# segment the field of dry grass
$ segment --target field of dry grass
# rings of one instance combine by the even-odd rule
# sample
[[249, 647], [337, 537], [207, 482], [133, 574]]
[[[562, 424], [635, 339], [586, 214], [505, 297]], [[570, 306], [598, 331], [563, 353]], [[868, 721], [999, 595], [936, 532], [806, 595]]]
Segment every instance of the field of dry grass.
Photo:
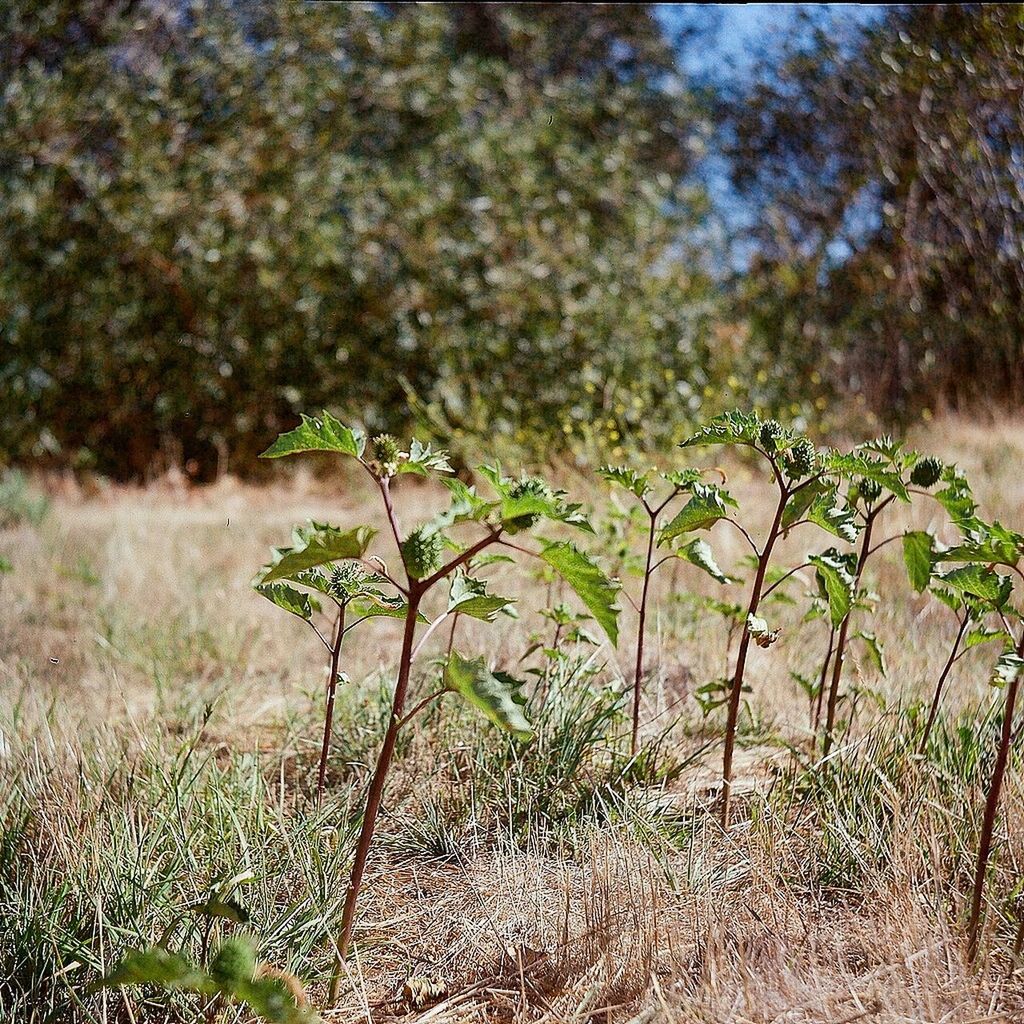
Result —
[[[642, 769], [622, 765], [630, 708], [624, 690], [635, 626], [627, 608], [619, 648], [567, 650], [530, 704], [538, 739], [524, 752], [454, 702], [434, 710], [402, 745], [362, 903], [356, 957], [331, 1020], [795, 1022], [971, 1022], [1024, 1020], [1024, 973], [1011, 958], [1016, 926], [1011, 895], [1024, 878], [1024, 778], [1016, 766], [1005, 791], [983, 964], [969, 971], [963, 959], [963, 919], [995, 726], [985, 647], [958, 662], [933, 748], [926, 759], [913, 754], [919, 710], [948, 651], [955, 625], [947, 608], [909, 591], [896, 544], [876, 563], [871, 582], [883, 599], [872, 627], [887, 648], [888, 676], [858, 655], [847, 677], [849, 729], [826, 766], [810, 754], [807, 701], [791, 673], [812, 674], [824, 651], [823, 625], [801, 622], [802, 608], [778, 609], [783, 639], [751, 662], [751, 700], [741, 723], [740, 814], [725, 833], [710, 812], [721, 758], [721, 712], [702, 716], [693, 691], [724, 671], [725, 628], [686, 595], [724, 593], [694, 569], [663, 574], [652, 620]], [[49, 482], [54, 507], [44, 522], [0, 531], [0, 550], [15, 566], [0, 587], [0, 1018], [13, 1021], [201, 1021], [215, 1018], [196, 998], [123, 991], [89, 992], [89, 983], [131, 946], [150, 944], [171, 928], [172, 943], [198, 951], [204, 924], [187, 910], [223, 880], [245, 872], [236, 894], [250, 911], [262, 957], [299, 975], [317, 1002], [330, 971], [329, 939], [339, 916], [358, 803], [380, 732], [397, 642], [396, 623], [372, 623], [344, 653], [346, 674], [324, 806], [312, 801], [326, 667], [315, 638], [248, 588], [268, 549], [305, 517], [347, 522], [377, 517], [371, 494], [361, 479], [320, 481], [302, 475], [261, 489], [227, 481], [199, 491], [166, 480], [143, 490]], [[1022, 528], [1024, 437], [1019, 422], [981, 426], [945, 421], [912, 440], [965, 469], [987, 514]], [[460, 645], [506, 666], [544, 668], [538, 651], [522, 660], [530, 633], [548, 640], [551, 626], [537, 612], [561, 595], [519, 571], [509, 571], [500, 589], [519, 598], [520, 621], [468, 630]], [[767, 486], [750, 465], [731, 461], [721, 466], [755, 528]], [[442, 506], [442, 497], [414, 482], [398, 491], [407, 521]], [[721, 565], [737, 565], [742, 539], [720, 527], [710, 534]], [[567, 471], [564, 484], [581, 501], [606, 506], [607, 492]], [[436, 996], [417, 1008], [402, 990], [416, 976], [436, 982]], [[916, 525], [942, 527], [935, 505], [910, 512]], [[433, 664], [426, 653], [417, 684], [428, 693]], [[797, 536], [785, 544], [784, 558], [802, 560]], [[897, 534], [909, 520], [896, 513], [885, 530]], [[220, 1008], [218, 1020], [244, 1020], [242, 1011]]]

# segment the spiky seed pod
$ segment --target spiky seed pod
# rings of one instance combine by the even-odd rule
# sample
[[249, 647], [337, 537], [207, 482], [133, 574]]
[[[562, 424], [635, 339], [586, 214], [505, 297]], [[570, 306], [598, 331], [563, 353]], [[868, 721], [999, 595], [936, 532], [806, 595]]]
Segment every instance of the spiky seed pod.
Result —
[[210, 974], [217, 982], [228, 985], [240, 982], [247, 982], [253, 979], [256, 969], [256, 954], [255, 947], [251, 939], [240, 936], [226, 939], [220, 946], [210, 965]]
[[778, 444], [784, 435], [784, 431], [781, 425], [775, 419], [768, 419], [761, 426], [759, 434], [760, 442], [764, 450], [769, 454], [773, 454], [777, 451]]
[[[550, 499], [552, 495], [551, 489], [543, 480], [533, 477], [525, 477], [513, 482], [509, 488], [509, 497], [514, 500], [530, 497], [537, 497], [543, 499]], [[510, 528], [512, 532], [528, 529], [535, 525], [541, 518], [536, 512], [514, 517], [506, 523], [506, 529]]]
[[396, 475], [400, 450], [399, 443], [395, 437], [386, 433], [375, 436], [372, 441], [374, 457], [379, 467], [381, 475], [388, 477]]
[[788, 452], [784, 467], [790, 479], [802, 479], [812, 474], [815, 468], [817, 460], [817, 452], [812, 442], [805, 438], [799, 438]]
[[361, 566], [352, 561], [346, 561], [332, 566], [328, 575], [327, 586], [328, 593], [340, 601], [346, 601], [352, 597], [369, 575]]
[[426, 533], [422, 528], [418, 528], [403, 541], [401, 547], [403, 557], [409, 574], [415, 579], [424, 579], [439, 568], [443, 549], [443, 539], [439, 533]]
[[866, 502], [870, 503], [875, 501], [880, 497], [882, 489], [881, 485], [876, 481], [869, 478], [862, 478], [857, 482], [857, 487], [859, 494]]
[[911, 474], [911, 483], [917, 487], [929, 488], [938, 482], [942, 475], [944, 468], [943, 463], [937, 458], [929, 456], [922, 459], [913, 467]]

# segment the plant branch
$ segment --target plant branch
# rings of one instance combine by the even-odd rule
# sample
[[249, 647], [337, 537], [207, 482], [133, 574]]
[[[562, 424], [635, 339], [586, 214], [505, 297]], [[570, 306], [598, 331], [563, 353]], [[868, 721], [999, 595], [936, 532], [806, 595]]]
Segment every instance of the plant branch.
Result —
[[421, 592], [429, 589], [436, 583], [467, 562], [483, 549], [499, 540], [502, 531], [500, 527], [490, 531], [487, 536], [483, 538], [468, 548], [435, 572], [420, 582]]
[[727, 516], [718, 521], [729, 523], [735, 527], [744, 537], [750, 546], [756, 557], [760, 558], [761, 553], [749, 532], [736, 520]]
[[786, 572], [786, 573], [764, 590], [762, 595], [762, 599], [766, 598], [778, 587], [788, 579], [801, 570], [810, 567], [813, 563], [803, 563]]
[[417, 703], [412, 710], [402, 717], [398, 724], [399, 729], [404, 726], [430, 703], [434, 700], [442, 696], [449, 691], [449, 687], [442, 687], [441, 689], [427, 696]]

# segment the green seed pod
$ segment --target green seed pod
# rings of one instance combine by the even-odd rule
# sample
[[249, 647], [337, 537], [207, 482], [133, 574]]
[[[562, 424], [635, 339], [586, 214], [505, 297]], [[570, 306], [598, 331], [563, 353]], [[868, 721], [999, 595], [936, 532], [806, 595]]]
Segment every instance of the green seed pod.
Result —
[[[543, 480], [532, 477], [524, 477], [512, 483], [509, 488], [509, 497], [514, 500], [530, 497], [535, 497], [546, 500], [552, 497], [551, 489]], [[530, 528], [536, 524], [541, 517], [536, 512], [510, 518], [504, 525], [509, 532], [516, 532]]]
[[882, 490], [881, 484], [869, 478], [861, 478], [857, 484], [857, 488], [860, 495], [866, 502], [870, 503], [875, 501], [880, 497]]
[[395, 475], [400, 452], [399, 443], [395, 437], [387, 433], [376, 436], [372, 441], [374, 457], [380, 468], [381, 475], [388, 477]]
[[911, 483], [917, 487], [929, 488], [938, 482], [942, 475], [944, 468], [943, 464], [939, 459], [929, 456], [919, 461], [913, 468], [911, 474]]
[[759, 434], [760, 442], [765, 451], [769, 454], [773, 454], [777, 451], [778, 444], [784, 435], [784, 431], [781, 425], [775, 419], [770, 419], [765, 421], [761, 426]]
[[414, 531], [402, 542], [401, 551], [409, 574], [415, 579], [424, 579], [440, 567], [443, 545], [443, 539], [439, 533], [425, 533], [421, 527]]
[[344, 561], [331, 567], [328, 577], [327, 584], [328, 593], [340, 601], [347, 601], [358, 591], [362, 583], [367, 579], [368, 575], [364, 569], [354, 561]]
[[221, 944], [210, 965], [210, 974], [219, 984], [228, 985], [252, 980], [256, 969], [256, 953], [254, 944], [250, 938], [241, 936], [227, 939]]
[[789, 451], [785, 463], [785, 469], [790, 479], [802, 479], [812, 474], [815, 468], [817, 460], [817, 452], [812, 442], [805, 438], [800, 438]]

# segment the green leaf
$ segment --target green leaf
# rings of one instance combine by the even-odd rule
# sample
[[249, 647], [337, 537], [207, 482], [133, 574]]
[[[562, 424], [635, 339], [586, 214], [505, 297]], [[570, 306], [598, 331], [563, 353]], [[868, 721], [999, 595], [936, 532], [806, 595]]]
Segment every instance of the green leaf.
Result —
[[804, 515], [815, 501], [828, 492], [834, 492], [836, 487], [823, 480], [819, 479], [810, 482], [803, 486], [790, 498], [785, 507], [781, 521], [782, 530], [786, 530], [802, 519]]
[[853, 556], [840, 554], [836, 549], [831, 548], [818, 555], [809, 556], [808, 561], [815, 566], [823, 583], [828, 600], [830, 619], [834, 627], [839, 626], [849, 613], [854, 600], [856, 583], [854, 577]]
[[347, 427], [325, 411], [318, 417], [301, 416], [302, 424], [291, 431], [281, 434], [273, 444], [261, 454], [260, 458], [276, 458], [302, 452], [317, 451], [336, 452], [358, 458], [365, 448], [365, 435]]
[[13, 564], [9, 559], [4, 556], [0, 556], [0, 574], [4, 574], [12, 572], [14, 568]]
[[483, 713], [491, 722], [522, 740], [528, 740], [533, 736], [533, 731], [523, 712], [523, 700], [518, 689], [519, 684], [503, 673], [493, 673], [487, 666], [482, 656], [471, 660], [464, 658], [457, 652], [453, 650], [445, 670], [445, 685]]
[[873, 632], [861, 631], [856, 634], [864, 643], [871, 659], [882, 676], [887, 678], [887, 668], [884, 656], [884, 650], [882, 645]]
[[904, 560], [910, 582], [916, 592], [921, 593], [929, 586], [935, 559], [935, 537], [927, 531], [909, 531], [903, 535], [902, 543]]
[[620, 609], [615, 600], [622, 585], [616, 580], [610, 579], [589, 556], [569, 542], [546, 542], [539, 556], [555, 570], [575, 592], [610, 639], [613, 645], [617, 644], [618, 630], [617, 619]]
[[717, 581], [723, 584], [731, 584], [739, 581], [723, 572], [717, 563], [713, 551], [708, 543], [700, 538], [696, 538], [678, 550], [678, 555], [706, 572]]
[[1024, 536], [1003, 526], [997, 522], [990, 524], [976, 522], [965, 531], [965, 539], [959, 544], [943, 550], [937, 557], [936, 561], [950, 561], [979, 562], [1004, 565], [1011, 568], [1016, 567], [1024, 556]]
[[250, 915], [244, 906], [237, 901], [229, 898], [223, 900], [212, 895], [205, 902], [192, 905], [189, 909], [193, 912], [209, 918], [220, 918], [244, 924], [251, 920]]
[[412, 473], [422, 476], [427, 476], [433, 473], [453, 473], [446, 451], [433, 451], [430, 444], [424, 445], [417, 440], [413, 439], [406, 457], [399, 460], [397, 467], [397, 473]]
[[806, 519], [835, 536], [850, 543], [856, 540], [859, 530], [855, 510], [841, 501], [837, 489], [833, 487], [826, 490], [815, 497], [806, 512]]
[[687, 439], [680, 443], [679, 447], [703, 446], [716, 444], [733, 445], [752, 445], [756, 443], [761, 424], [760, 418], [754, 414], [746, 414], [736, 409], [716, 417]]
[[714, 485], [695, 484], [690, 499], [669, 523], [660, 531], [658, 540], [659, 546], [681, 534], [711, 527], [720, 519], [725, 518], [729, 513], [729, 509], [738, 507], [737, 502], [725, 491]]
[[983, 627], [969, 631], [964, 638], [963, 646], [965, 650], [973, 648], [994, 640], [1001, 640], [1004, 644], [1012, 642], [1010, 635], [1003, 629], [991, 629]]
[[487, 593], [486, 582], [459, 572], [452, 577], [447, 612], [455, 612], [488, 622], [493, 622], [499, 613], [515, 615], [513, 599]]
[[993, 686], [1002, 687], [1015, 681], [1024, 669], [1024, 659], [1011, 648], [1004, 651], [995, 664], [991, 681]]
[[977, 564], [971, 564], [954, 569], [949, 572], [937, 574], [942, 583], [960, 593], [981, 599], [999, 608], [1006, 604], [1012, 591], [1012, 581], [1009, 576], [998, 574], [985, 566]]
[[603, 466], [597, 470], [597, 475], [621, 487], [630, 492], [640, 500], [650, 491], [651, 485], [648, 476], [628, 467], [622, 466]]
[[893, 468], [889, 460], [870, 457], [858, 451], [843, 453], [833, 450], [826, 454], [824, 462], [825, 469], [846, 479], [862, 477], [872, 480], [891, 492], [901, 501], [910, 503], [910, 496], [900, 473]]
[[311, 619], [314, 611], [319, 612], [322, 608], [315, 598], [284, 583], [277, 582], [268, 584], [262, 583], [254, 585], [255, 591], [279, 607], [307, 621]]
[[139, 984], [155, 984], [170, 988], [183, 989], [210, 994], [219, 990], [216, 982], [208, 975], [181, 956], [160, 947], [154, 947], [144, 951], [132, 951], [109, 973], [96, 983], [97, 988]]
[[338, 528], [316, 523], [314, 528], [306, 533], [301, 545], [281, 551], [279, 560], [271, 566], [261, 582], [265, 584], [283, 579], [295, 580], [296, 575], [315, 566], [334, 561], [362, 557], [377, 531], [366, 525], [344, 531]]
[[946, 511], [955, 525], [970, 526], [976, 522], [975, 516], [977, 509], [969, 482], [960, 470], [953, 466], [947, 466], [942, 478], [946, 486], [934, 494], [935, 498]]

